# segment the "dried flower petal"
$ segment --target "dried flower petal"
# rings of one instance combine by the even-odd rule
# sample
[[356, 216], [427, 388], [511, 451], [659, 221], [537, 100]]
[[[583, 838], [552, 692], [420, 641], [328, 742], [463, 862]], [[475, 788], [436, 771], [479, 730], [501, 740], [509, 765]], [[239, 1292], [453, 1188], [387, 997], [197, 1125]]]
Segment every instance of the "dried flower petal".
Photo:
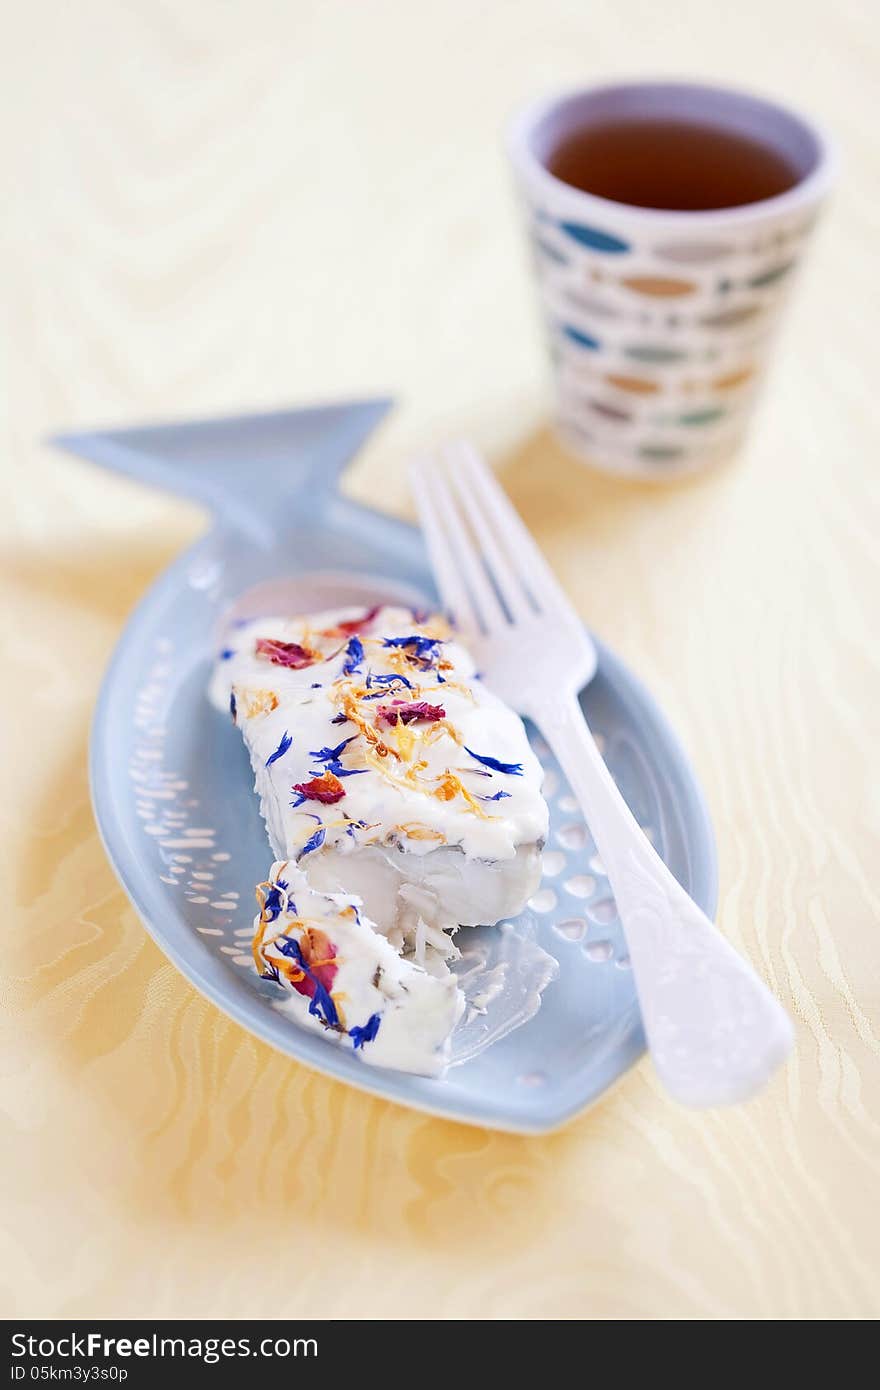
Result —
[[[412, 683], [404, 675], [396, 673], [375, 675], [371, 672], [367, 675], [366, 686], [369, 690], [373, 685], [390, 686], [398, 682], [409, 689], [413, 689]], [[371, 696], [363, 697], [367, 699], [381, 698], [382, 694], [388, 694], [387, 690], [382, 690]]]
[[343, 740], [334, 748], [330, 748], [325, 746], [318, 750], [310, 750], [309, 757], [313, 760], [320, 762], [330, 763], [336, 761], [348, 744], [352, 742], [358, 735], [353, 735], [348, 738]]
[[381, 1020], [379, 1013], [373, 1013], [365, 1025], [352, 1027], [349, 1032], [355, 1050], [362, 1048], [365, 1043], [373, 1041], [378, 1033]]
[[333, 630], [328, 630], [328, 634], [333, 636], [352, 635], [359, 633], [372, 622], [380, 610], [378, 605], [369, 609], [359, 618], [338, 623]]
[[278, 746], [266, 761], [266, 768], [285, 755], [292, 745], [293, 740], [291, 735], [285, 730]]
[[[293, 785], [292, 790], [298, 793], [302, 800], [312, 800], [325, 804], [334, 804], [343, 798], [345, 794], [345, 789], [338, 777], [331, 771], [327, 771], [323, 775], [313, 778], [309, 781]], [[299, 805], [301, 801], [293, 804]]]
[[267, 689], [258, 689], [254, 690], [246, 690], [243, 696], [243, 711], [246, 718], [250, 719], [262, 714], [270, 712], [278, 706], [278, 699], [276, 693]]
[[268, 638], [258, 638], [255, 647], [255, 654], [283, 667], [296, 670], [305, 668], [320, 660], [320, 654], [308, 649], [297, 643]]
[[340, 756], [349, 743], [359, 736], [355, 734], [340, 742], [335, 748], [323, 747], [318, 750], [311, 750], [309, 758], [325, 764], [325, 771], [332, 773], [338, 777], [355, 776], [368, 770], [364, 768], [350, 768], [343, 766], [340, 760]]
[[298, 859], [320, 848], [324, 843], [326, 832], [323, 825], [312, 835], [299, 852]]
[[288, 889], [288, 883], [282, 879], [278, 879], [276, 883], [270, 884], [263, 900], [261, 917], [268, 923], [274, 921], [286, 907], [295, 914], [295, 907], [288, 902], [281, 896]]
[[432, 657], [436, 654], [436, 650], [441, 644], [441, 639], [412, 634], [408, 636], [384, 639], [383, 644], [386, 648], [402, 648], [408, 651], [411, 649], [413, 654], [420, 657]]
[[424, 701], [408, 701], [396, 700], [388, 704], [378, 705], [376, 711], [378, 727], [384, 724], [392, 726], [399, 722], [406, 724], [420, 720], [432, 722], [445, 718], [445, 710], [442, 706], [434, 705]]
[[397, 827], [399, 831], [410, 839], [422, 841], [434, 841], [445, 842], [446, 837], [443, 832], [411, 822], [402, 824]]
[[338, 1013], [330, 991], [337, 972], [336, 948], [325, 933], [316, 928], [306, 928], [299, 941], [292, 937], [284, 935], [275, 938], [273, 945], [282, 955], [295, 962], [298, 969], [288, 974], [288, 982], [295, 991], [311, 999], [309, 1012], [328, 1027], [339, 1028], [340, 1024]]
[[347, 643], [346, 652], [346, 659], [342, 668], [342, 675], [352, 675], [357, 671], [364, 658], [364, 651], [363, 646], [358, 636], [353, 635]]
[[523, 767], [521, 763], [506, 763], [487, 755], [481, 755], [465, 745], [465, 751], [477, 761], [493, 770], [510, 775], [523, 775]]
[[447, 801], [451, 800], [458, 796], [462, 797], [471, 811], [484, 819], [492, 819], [487, 813], [482, 811], [474, 797], [455, 774], [448, 770], [439, 778], [433, 794], [438, 800]]

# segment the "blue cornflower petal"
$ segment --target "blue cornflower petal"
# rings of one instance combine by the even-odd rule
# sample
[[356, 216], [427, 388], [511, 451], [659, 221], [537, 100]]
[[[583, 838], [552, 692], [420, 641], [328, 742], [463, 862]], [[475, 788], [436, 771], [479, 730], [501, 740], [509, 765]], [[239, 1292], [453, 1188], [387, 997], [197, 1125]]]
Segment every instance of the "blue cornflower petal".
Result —
[[[328, 771], [339, 777], [344, 777], [358, 774], [369, 770], [364, 768], [345, 768], [340, 761], [340, 755], [349, 744], [359, 736], [355, 734], [340, 742], [335, 748], [323, 747], [318, 750], [311, 750], [309, 757], [324, 765], [324, 771]], [[311, 776], [320, 776], [319, 772], [311, 770]], [[342, 720], [346, 719], [343, 714]]]
[[325, 770], [330, 772], [339, 777], [345, 777], [362, 774], [370, 770], [366, 768], [347, 768], [343, 766], [339, 760], [334, 759], [325, 763]]
[[[371, 673], [368, 677], [366, 682], [368, 689], [374, 684], [388, 686], [398, 681], [411, 690], [413, 689], [411, 681], [403, 675], [395, 673], [383, 675], [374, 675]], [[376, 696], [372, 696], [367, 698], [376, 698]]]
[[358, 636], [354, 635], [350, 639], [346, 647], [346, 659], [342, 668], [342, 675], [351, 675], [357, 670], [364, 658], [364, 651], [362, 643]]
[[322, 825], [310, 838], [305, 844], [298, 855], [299, 859], [318, 849], [323, 845], [326, 834], [325, 828]]
[[352, 1027], [349, 1032], [355, 1050], [362, 1048], [365, 1043], [373, 1041], [377, 1035], [381, 1021], [380, 1014], [374, 1013], [370, 1017], [365, 1025]]
[[298, 942], [292, 937], [285, 935], [281, 935], [276, 938], [274, 944], [281, 953], [288, 958], [294, 959], [304, 969], [301, 951]]
[[282, 908], [281, 890], [288, 886], [280, 880], [278, 884], [271, 886], [265, 897], [263, 908], [267, 922], [272, 922], [280, 915]]
[[383, 645], [388, 648], [413, 648], [416, 655], [421, 656], [433, 655], [436, 649], [440, 644], [440, 639], [436, 639], [418, 635], [409, 635], [411, 636], [384, 639]]
[[277, 937], [274, 944], [283, 955], [295, 960], [305, 975], [314, 984], [314, 993], [309, 1006], [309, 1013], [330, 1027], [338, 1027], [339, 1021], [337, 1010], [332, 998], [326, 988], [316, 977], [304, 960], [300, 947], [296, 940], [287, 936]]
[[309, 754], [310, 757], [320, 762], [329, 763], [337, 760], [347, 745], [358, 736], [355, 734], [342, 741], [334, 748], [330, 748], [325, 746], [318, 750], [311, 750]]
[[505, 798], [509, 798], [510, 794], [502, 790], [490, 796], [478, 797], [481, 800], [494, 802]]
[[270, 755], [265, 764], [267, 768], [279, 759], [285, 755], [292, 745], [292, 737], [285, 729], [285, 731], [276, 750]]
[[309, 1013], [319, 1018], [325, 1025], [335, 1028], [339, 1027], [339, 1017], [334, 1003], [330, 994], [322, 984], [307, 971], [308, 977], [314, 980], [315, 991], [309, 1006]]
[[521, 763], [506, 763], [487, 755], [481, 755], [465, 745], [465, 751], [477, 761], [493, 770], [510, 775], [522, 775], [523, 767]]

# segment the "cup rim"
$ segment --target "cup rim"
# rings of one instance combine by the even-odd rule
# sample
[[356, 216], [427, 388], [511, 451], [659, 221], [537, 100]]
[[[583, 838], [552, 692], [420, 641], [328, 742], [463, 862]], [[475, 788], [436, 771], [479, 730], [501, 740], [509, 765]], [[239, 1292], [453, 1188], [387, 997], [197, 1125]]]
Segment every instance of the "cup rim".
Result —
[[[792, 211], [819, 201], [834, 181], [839, 166], [836, 145], [824, 127], [796, 107], [745, 88], [668, 77], [640, 78], [573, 86], [532, 99], [514, 110], [506, 125], [507, 152], [516, 171], [528, 183], [582, 208], [592, 208], [619, 222], [622, 218], [678, 228], [688, 227], [705, 229], [737, 225]], [[814, 140], [818, 153], [814, 168], [793, 187], [770, 198], [726, 208], [695, 210], [651, 208], [620, 202], [573, 187], [550, 172], [532, 150], [529, 137], [539, 121], [561, 105], [577, 97], [607, 93], [640, 87], [677, 89], [714, 96], [721, 94], [763, 104], [802, 126]]]

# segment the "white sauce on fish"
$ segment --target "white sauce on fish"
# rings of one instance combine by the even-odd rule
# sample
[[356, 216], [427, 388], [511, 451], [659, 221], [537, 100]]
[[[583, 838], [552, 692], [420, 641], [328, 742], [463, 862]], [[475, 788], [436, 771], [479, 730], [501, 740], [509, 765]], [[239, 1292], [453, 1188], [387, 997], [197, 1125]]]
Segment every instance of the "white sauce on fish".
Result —
[[[415, 622], [407, 609], [383, 608], [355, 634], [341, 631], [338, 624], [357, 620], [359, 611], [347, 609], [298, 619], [267, 618], [250, 621], [229, 634], [226, 657], [217, 662], [211, 696], [223, 708], [234, 694], [237, 721], [250, 752], [273, 847], [278, 856], [298, 858], [319, 829], [324, 829], [323, 846], [345, 853], [363, 845], [391, 845], [422, 856], [442, 845], [458, 847], [469, 858], [495, 861], [514, 858], [518, 846], [544, 841], [549, 815], [540, 791], [543, 769], [530, 748], [521, 719], [480, 683], [470, 653], [447, 635], [441, 621]], [[309, 664], [294, 670], [256, 649], [259, 641], [297, 645], [315, 657]], [[339, 774], [326, 794], [342, 791], [338, 799], [326, 804], [292, 790], [323, 776], [334, 766]], [[421, 704], [444, 713], [442, 719], [409, 718], [407, 707]], [[410, 637], [437, 644], [422, 650], [385, 644]], [[388, 724], [396, 701], [402, 712], [399, 723]], [[364, 653], [361, 661], [351, 649], [352, 636]], [[502, 772], [494, 763], [520, 770]], [[335, 761], [325, 754], [338, 748]]]
[[290, 993], [281, 1006], [300, 1024], [356, 1051], [365, 1063], [430, 1076], [441, 1074], [449, 1059], [449, 1038], [464, 1009], [464, 997], [453, 976], [435, 978], [415, 963], [402, 958], [361, 911], [359, 899], [316, 892], [295, 865], [282, 862], [273, 864], [268, 881], [258, 889], [262, 909], [256, 918], [253, 951], [257, 971]]
[[[346, 1026], [363, 1029], [379, 1011], [384, 1021], [373, 1039], [354, 1032], [366, 1061], [434, 1075], [448, 1058], [448, 1036], [461, 1014], [462, 997], [445, 964], [459, 955], [450, 935], [460, 925], [491, 924], [519, 913], [538, 886], [549, 812], [540, 790], [543, 773], [518, 716], [482, 685], [469, 655], [439, 618], [417, 621], [407, 609], [386, 607], [369, 612], [348, 608], [306, 617], [253, 619], [232, 628], [212, 676], [211, 699], [220, 708], [230, 708], [248, 746], [269, 838], [287, 882], [297, 882], [297, 911], [332, 919], [340, 947], [339, 980]], [[340, 1028], [316, 1016], [295, 986], [297, 1020], [341, 1038]], [[284, 984], [291, 967], [283, 952], [298, 949], [288, 944], [258, 957]], [[378, 964], [386, 984], [381, 1011], [372, 979]]]

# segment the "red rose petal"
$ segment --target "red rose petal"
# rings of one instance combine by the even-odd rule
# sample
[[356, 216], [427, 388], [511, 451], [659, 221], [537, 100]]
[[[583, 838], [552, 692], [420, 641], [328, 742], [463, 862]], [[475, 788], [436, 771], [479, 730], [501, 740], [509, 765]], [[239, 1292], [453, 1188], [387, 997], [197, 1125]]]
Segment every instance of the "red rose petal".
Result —
[[406, 724], [421, 720], [432, 723], [445, 718], [445, 710], [442, 706], [434, 705], [424, 701], [406, 701], [398, 700], [388, 704], [380, 704], [377, 709], [377, 725], [393, 726], [399, 721]]
[[304, 963], [310, 972], [300, 981], [290, 981], [295, 991], [310, 998], [314, 996], [317, 982], [330, 992], [339, 967], [335, 964], [336, 948], [327, 935], [318, 928], [310, 927], [303, 932], [298, 942]]
[[325, 804], [332, 804], [341, 800], [345, 793], [345, 789], [339, 778], [333, 773], [328, 771], [321, 776], [300, 784], [294, 784], [292, 789], [307, 800], [313, 800]]
[[359, 633], [372, 622], [380, 610], [378, 605], [369, 609], [359, 618], [338, 623], [334, 628], [329, 630], [327, 635], [340, 636], [351, 636]]
[[311, 651], [296, 643], [273, 639], [257, 638], [255, 650], [256, 655], [261, 656], [280, 666], [292, 669], [303, 669], [315, 663], [319, 658], [319, 654]]

